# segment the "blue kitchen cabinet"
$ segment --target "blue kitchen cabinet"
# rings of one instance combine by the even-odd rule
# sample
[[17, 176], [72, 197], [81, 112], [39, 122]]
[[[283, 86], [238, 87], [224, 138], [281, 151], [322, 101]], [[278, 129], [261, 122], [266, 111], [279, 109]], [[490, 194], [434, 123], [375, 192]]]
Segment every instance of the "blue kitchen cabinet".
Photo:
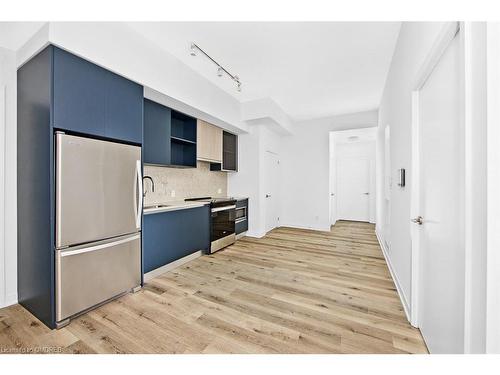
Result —
[[144, 273], [146, 273], [184, 257], [200, 250], [208, 250], [210, 246], [210, 210], [208, 204], [207, 206], [156, 213], [152, 213], [144, 215], [143, 233], [143, 263]]
[[144, 91], [142, 86], [134, 82], [108, 71], [107, 73], [106, 88], [105, 125], [105, 136], [109, 138], [129, 141], [139, 144], [143, 144], [143, 99]]
[[105, 126], [106, 71], [98, 66], [60, 49], [53, 47], [53, 119], [54, 127], [81, 133], [104, 136]]
[[143, 87], [125, 78], [115, 74], [90, 62], [56, 47], [53, 47], [53, 124], [54, 128], [85, 134], [142, 144], [143, 107]]
[[195, 118], [171, 109], [148, 99], [144, 99], [144, 163], [148, 164], [169, 166], [176, 167], [189, 167], [196, 168], [197, 144], [197, 121]]
[[171, 130], [171, 110], [164, 106], [150, 100], [144, 98], [144, 150], [143, 161], [147, 164], [170, 165], [171, 159], [171, 142], [170, 138]]

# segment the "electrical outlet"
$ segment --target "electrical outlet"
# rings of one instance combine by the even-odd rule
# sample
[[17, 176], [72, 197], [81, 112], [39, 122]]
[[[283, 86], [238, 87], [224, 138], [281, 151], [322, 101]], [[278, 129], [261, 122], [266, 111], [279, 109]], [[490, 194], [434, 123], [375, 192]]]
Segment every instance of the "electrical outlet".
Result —
[[220, 187], [217, 191], [218, 194], [221, 194], [222, 193], [222, 189]]
[[175, 190], [171, 190], [171, 196], [172, 198], [175, 197]]

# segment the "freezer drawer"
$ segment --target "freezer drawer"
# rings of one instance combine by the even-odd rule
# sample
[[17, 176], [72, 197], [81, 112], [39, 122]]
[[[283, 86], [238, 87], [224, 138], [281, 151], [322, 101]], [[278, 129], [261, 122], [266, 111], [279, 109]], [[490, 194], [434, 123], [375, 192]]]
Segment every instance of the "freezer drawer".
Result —
[[140, 235], [135, 234], [130, 236], [122, 236], [107, 242], [103, 241], [84, 246], [80, 246], [56, 251], [56, 320], [59, 322], [141, 284], [141, 258]]
[[141, 147], [57, 133], [56, 138], [56, 248], [59, 248], [92, 242], [140, 231], [142, 204]]

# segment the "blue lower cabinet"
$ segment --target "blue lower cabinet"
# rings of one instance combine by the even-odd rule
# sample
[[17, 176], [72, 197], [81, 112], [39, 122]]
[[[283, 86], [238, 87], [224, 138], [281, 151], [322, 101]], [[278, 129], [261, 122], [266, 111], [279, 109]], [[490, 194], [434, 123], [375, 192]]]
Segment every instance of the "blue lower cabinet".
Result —
[[146, 273], [184, 257], [200, 250], [207, 250], [210, 245], [210, 215], [209, 206], [203, 206], [194, 208], [163, 212], [144, 215], [143, 236], [143, 257], [144, 273]]

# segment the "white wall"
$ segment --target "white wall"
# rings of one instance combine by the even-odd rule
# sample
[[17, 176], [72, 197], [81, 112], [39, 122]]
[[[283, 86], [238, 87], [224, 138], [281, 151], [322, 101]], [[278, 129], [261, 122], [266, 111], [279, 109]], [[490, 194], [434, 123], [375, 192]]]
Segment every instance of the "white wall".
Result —
[[329, 132], [336, 130], [343, 130], [376, 126], [377, 122], [377, 111], [363, 112], [307, 121], [298, 122], [291, 127], [292, 135], [282, 137], [282, 155], [281, 159], [282, 187], [282, 208], [281, 225], [322, 230], [328, 231], [330, 227], [329, 188]]
[[[411, 103], [411, 93], [417, 73], [442, 27], [442, 23], [416, 22], [407, 22], [402, 25], [391, 64], [379, 109], [378, 156], [377, 160], [379, 175], [377, 179], [377, 218], [377, 232], [381, 240], [390, 245], [387, 251], [395, 275], [402, 289], [403, 297], [408, 305], [411, 300], [411, 257], [410, 218], [411, 154], [411, 122], [412, 118]], [[387, 174], [384, 158], [385, 148], [385, 128], [388, 124], [390, 128], [390, 174], [392, 182], [397, 180], [397, 169], [406, 168], [406, 188], [400, 188], [391, 183], [389, 205], [384, 196], [384, 180], [383, 176]], [[390, 217], [390, 231], [386, 231], [386, 226]]]
[[4, 86], [5, 100], [4, 121], [5, 127], [0, 128], [0, 132], [4, 132], [0, 138], [0, 170], [2, 171], [0, 181], [1, 185], [0, 192], [3, 196], [0, 199], [4, 206], [0, 208], [0, 226], [1, 224], [0, 235], [0, 307], [17, 302], [17, 199], [16, 168], [17, 164], [16, 145], [17, 140], [16, 123], [17, 115], [16, 110], [17, 106], [16, 102], [17, 90], [16, 57], [13, 51], [0, 48], [0, 89]]

